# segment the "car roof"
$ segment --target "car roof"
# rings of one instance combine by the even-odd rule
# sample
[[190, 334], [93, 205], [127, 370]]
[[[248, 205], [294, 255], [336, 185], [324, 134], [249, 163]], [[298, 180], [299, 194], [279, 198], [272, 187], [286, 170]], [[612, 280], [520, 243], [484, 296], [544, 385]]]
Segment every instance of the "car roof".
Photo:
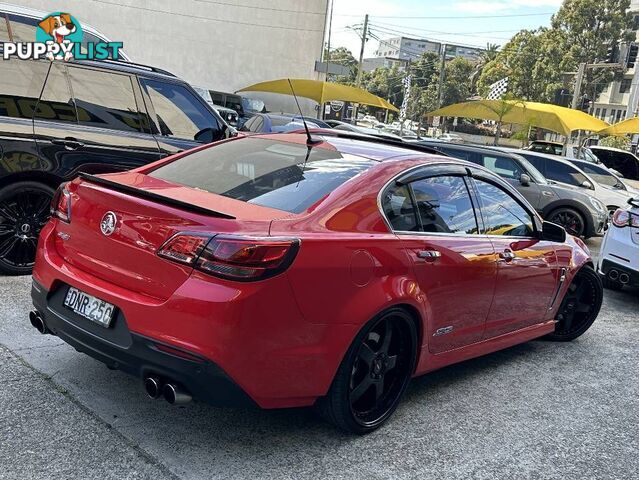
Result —
[[71, 64], [83, 65], [101, 69], [134, 74], [150, 78], [155, 78], [176, 81], [185, 82], [172, 73], [163, 69], [147, 65], [129, 62], [113, 60], [78, 60], [74, 59], [68, 63]]
[[534, 140], [530, 143], [536, 144], [542, 144], [559, 146], [563, 146], [564, 145], [560, 142], [544, 140]]

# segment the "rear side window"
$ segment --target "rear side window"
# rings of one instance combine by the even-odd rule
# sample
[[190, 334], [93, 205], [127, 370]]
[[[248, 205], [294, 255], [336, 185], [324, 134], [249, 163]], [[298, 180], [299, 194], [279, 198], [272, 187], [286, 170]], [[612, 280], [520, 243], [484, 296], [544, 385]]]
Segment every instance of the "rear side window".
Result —
[[88, 126], [119, 130], [140, 132], [142, 128], [140, 117], [135, 99], [131, 77], [125, 75], [80, 68], [69, 67], [69, 75], [75, 101], [79, 123]]
[[42, 95], [35, 114], [36, 119], [60, 122], [68, 122], [77, 123], [77, 118], [76, 111], [69, 86], [66, 70], [66, 66], [54, 62], [51, 67]]
[[408, 185], [394, 185], [385, 192], [382, 202], [382, 206], [386, 217], [391, 225], [394, 231], [407, 232], [419, 231], [420, 230], [415, 213], [414, 205], [411, 199]]
[[472, 151], [460, 149], [444, 147], [436, 146], [435, 148], [443, 152], [444, 153], [454, 157], [472, 162], [476, 164], [481, 164], [481, 158], [480, 154]]
[[295, 213], [303, 212], [329, 194], [345, 182], [374, 165], [376, 161], [321, 148], [308, 149], [303, 145], [258, 138], [242, 138], [220, 144], [191, 154], [155, 169], [149, 175], [154, 177], [254, 204]]
[[474, 234], [478, 233], [478, 228], [468, 189], [463, 178], [454, 176], [440, 176], [412, 182], [411, 186], [423, 231], [435, 233], [457, 233]]
[[[9, 60], [1, 60], [0, 89], [0, 116], [32, 119], [49, 66], [48, 62], [27, 60], [11, 59]], [[1, 17], [0, 24], [5, 20]]]
[[224, 135], [217, 119], [191, 91], [182, 85], [148, 79], [141, 79], [150, 97], [157, 116], [161, 135], [191, 140], [196, 140], [196, 135], [204, 129], [210, 128], [215, 129], [214, 140], [220, 140]]
[[36, 19], [13, 14], [8, 14], [13, 42], [35, 42], [36, 38], [36, 31], [39, 20]]
[[524, 157], [540, 172], [545, 175], [546, 173], [545, 164], [546, 166], [546, 160], [545, 158], [534, 155], [521, 154]]
[[608, 186], [616, 186], [621, 185], [618, 179], [611, 173], [605, 169], [596, 165], [587, 163], [579, 163], [578, 166], [600, 184]]

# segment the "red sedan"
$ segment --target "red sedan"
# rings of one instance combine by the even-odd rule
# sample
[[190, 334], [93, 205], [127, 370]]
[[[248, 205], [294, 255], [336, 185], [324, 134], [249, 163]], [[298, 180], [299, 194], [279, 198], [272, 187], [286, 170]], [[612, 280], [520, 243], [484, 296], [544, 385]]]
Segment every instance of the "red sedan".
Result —
[[541, 220], [530, 205], [506, 182], [477, 165], [389, 142], [343, 134], [321, 134], [313, 141], [297, 133], [236, 138], [180, 154], [129, 172], [96, 176], [84, 174], [60, 188], [54, 200], [53, 218], [42, 231], [33, 276], [31, 323], [42, 333], [51, 333], [109, 366], [141, 377], [149, 395], [180, 404], [194, 398], [216, 405], [256, 405], [263, 408], [315, 406], [326, 418], [348, 432], [366, 433], [380, 426], [394, 411], [411, 377], [539, 337], [562, 341], [580, 337], [594, 321], [602, 303], [602, 288], [586, 246], [557, 226]]

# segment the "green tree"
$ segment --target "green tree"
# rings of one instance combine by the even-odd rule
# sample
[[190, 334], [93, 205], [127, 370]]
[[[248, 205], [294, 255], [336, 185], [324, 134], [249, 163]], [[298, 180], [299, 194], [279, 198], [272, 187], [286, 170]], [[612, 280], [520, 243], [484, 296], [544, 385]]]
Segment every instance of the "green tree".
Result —
[[444, 80], [442, 94], [442, 106], [448, 105], [465, 101], [471, 96], [471, 75], [475, 66], [471, 62], [461, 57], [457, 57], [445, 63]]
[[[617, 45], [621, 42], [633, 40], [631, 29], [632, 18], [629, 14], [630, 0], [565, 0], [558, 12], [552, 18], [552, 25], [553, 29], [560, 31], [566, 39], [564, 55], [572, 61], [575, 69], [579, 63], [593, 63], [604, 60], [608, 47]], [[582, 86], [582, 92], [594, 98], [605, 89], [613, 78], [613, 72], [608, 69], [587, 69]]]
[[498, 56], [499, 52], [499, 45], [495, 44], [487, 43], [486, 48], [479, 56], [479, 60], [476, 64], [473, 72], [471, 78], [471, 89], [473, 93], [477, 92], [478, 82], [485, 67], [494, 60]]
[[331, 50], [330, 53], [325, 49], [324, 59], [348, 68], [349, 70], [348, 75], [332, 76], [330, 80], [340, 83], [349, 84], [354, 84], [357, 76], [358, 66], [358, 62], [353, 55], [350, 50], [344, 47], [339, 47]]

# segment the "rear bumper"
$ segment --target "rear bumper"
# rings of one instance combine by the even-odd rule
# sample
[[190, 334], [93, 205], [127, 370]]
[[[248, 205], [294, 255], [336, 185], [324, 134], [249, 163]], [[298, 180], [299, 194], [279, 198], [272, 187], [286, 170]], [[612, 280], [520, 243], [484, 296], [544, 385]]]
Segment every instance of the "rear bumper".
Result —
[[[254, 401], [216, 364], [198, 355], [193, 354], [128, 331], [125, 319], [120, 315], [113, 321], [117, 323], [114, 338], [107, 339], [92, 332], [103, 328], [78, 318], [71, 311], [65, 312], [61, 307], [56, 294], [49, 292], [41, 285], [34, 280], [31, 292], [33, 304], [44, 320], [47, 327], [51, 332], [80, 352], [84, 353], [106, 364], [109, 368], [118, 369], [141, 378], [154, 375], [176, 382], [186, 389], [194, 398], [216, 406], [256, 406]], [[163, 348], [168, 351], [159, 350]]]

